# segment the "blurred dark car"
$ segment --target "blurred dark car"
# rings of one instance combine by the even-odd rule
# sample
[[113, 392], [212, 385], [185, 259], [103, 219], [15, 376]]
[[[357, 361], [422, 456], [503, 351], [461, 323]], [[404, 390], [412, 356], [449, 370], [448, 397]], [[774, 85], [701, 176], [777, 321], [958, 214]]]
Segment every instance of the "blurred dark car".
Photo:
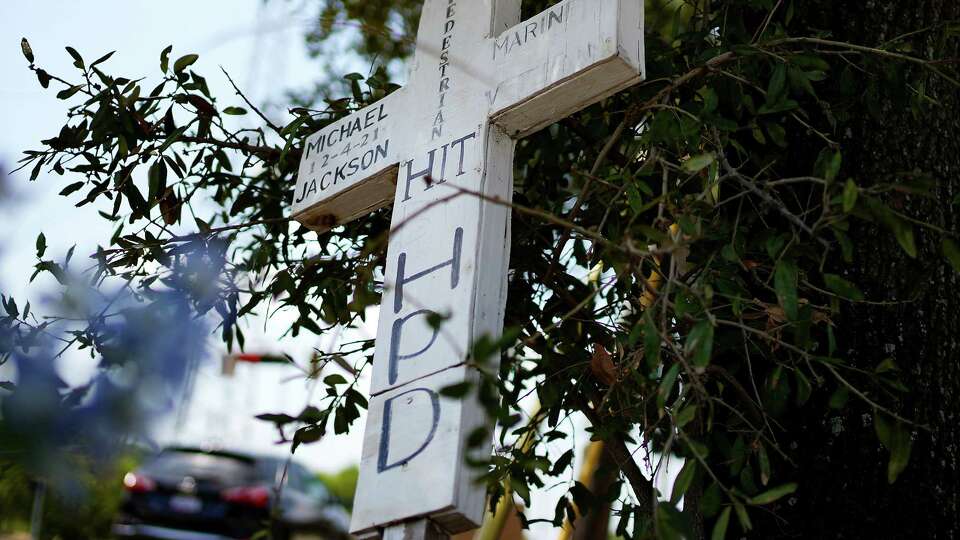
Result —
[[208, 451], [192, 448], [168, 448], [123, 477], [127, 494], [113, 528], [115, 535], [121, 538], [144, 538], [180, 540], [248, 539], [268, 529], [273, 540], [287, 540], [294, 533], [310, 533], [326, 538], [345, 538], [349, 520], [346, 510], [332, 499], [325, 487], [301, 465], [283, 459], [220, 451]]

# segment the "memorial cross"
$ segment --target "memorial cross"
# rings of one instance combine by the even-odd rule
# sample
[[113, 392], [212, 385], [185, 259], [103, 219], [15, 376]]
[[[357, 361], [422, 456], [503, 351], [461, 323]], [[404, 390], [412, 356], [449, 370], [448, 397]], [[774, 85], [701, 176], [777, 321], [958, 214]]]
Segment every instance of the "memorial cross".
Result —
[[[501, 333], [505, 305], [515, 141], [643, 79], [643, 10], [641, 0], [565, 0], [520, 23], [520, 0], [425, 0], [407, 86], [310, 136], [306, 141], [294, 200], [294, 218], [320, 232], [393, 203], [391, 236], [388, 251], [360, 473], [351, 530], [360, 537], [380, 537], [385, 526], [427, 517], [450, 534], [478, 527], [483, 515], [485, 490], [466, 463], [468, 434], [488, 421], [477, 400], [442, 397], [440, 389], [480, 377], [467, 361], [471, 347], [482, 336], [496, 337]], [[434, 314], [446, 318], [437, 329]]]

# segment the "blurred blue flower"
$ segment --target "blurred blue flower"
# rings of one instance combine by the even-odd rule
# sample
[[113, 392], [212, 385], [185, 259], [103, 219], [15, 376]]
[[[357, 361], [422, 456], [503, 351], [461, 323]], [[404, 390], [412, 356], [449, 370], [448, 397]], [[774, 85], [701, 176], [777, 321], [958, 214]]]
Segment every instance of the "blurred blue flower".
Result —
[[[146, 440], [153, 420], [174, 408], [189, 371], [203, 355], [210, 328], [202, 316], [217, 293], [218, 267], [208, 257], [190, 256], [173, 267], [161, 290], [122, 292], [105, 297], [102, 293], [79, 285], [80, 280], [70, 280], [70, 290], [64, 294], [70, 311], [86, 313], [84, 324], [53, 335], [50, 327], [39, 333], [27, 331], [9, 318], [0, 327], [0, 357], [12, 362], [18, 372], [12, 393], [0, 398], [0, 461], [17, 461], [33, 474], [70, 491], [75, 484], [71, 479], [71, 467], [80, 460], [89, 464], [107, 466], [133, 442]], [[69, 388], [58, 375], [55, 360], [63, 339], [74, 339], [81, 348], [93, 348], [100, 362], [95, 376], [84, 386]]]

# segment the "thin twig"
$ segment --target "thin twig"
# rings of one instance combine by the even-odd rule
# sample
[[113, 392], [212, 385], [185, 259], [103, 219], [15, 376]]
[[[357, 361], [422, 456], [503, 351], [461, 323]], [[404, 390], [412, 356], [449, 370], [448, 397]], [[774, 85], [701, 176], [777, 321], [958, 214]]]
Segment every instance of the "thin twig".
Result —
[[282, 130], [270, 121], [268, 117], [253, 104], [241, 91], [230, 76], [228, 72], [221, 66], [219, 66], [236, 92], [244, 101], [266, 124], [269, 127], [283, 138]]

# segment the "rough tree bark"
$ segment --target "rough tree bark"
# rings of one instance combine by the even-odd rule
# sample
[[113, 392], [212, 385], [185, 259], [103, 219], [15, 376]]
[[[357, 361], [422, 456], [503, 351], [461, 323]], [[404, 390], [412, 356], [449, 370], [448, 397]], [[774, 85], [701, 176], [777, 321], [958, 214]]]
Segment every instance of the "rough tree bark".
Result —
[[[815, 408], [805, 417], [788, 419], [789, 440], [802, 472], [801, 488], [778, 515], [759, 518], [755, 538], [911, 538], [944, 539], [960, 538], [960, 290], [960, 277], [946, 263], [940, 252], [940, 235], [917, 227], [918, 258], [908, 258], [888, 230], [860, 225], [851, 232], [857, 248], [853, 267], [846, 265], [849, 278], [862, 285], [870, 299], [900, 302], [889, 306], [862, 305], [843, 311], [837, 349], [860, 368], [871, 369], [885, 358], [893, 358], [904, 373], [904, 381], [912, 388], [900, 413], [930, 427], [929, 431], [915, 430], [911, 462], [894, 485], [888, 485], [886, 471], [888, 453], [878, 444], [871, 409], [859, 403], [834, 414], [814, 415]], [[930, 80], [930, 87], [941, 102], [916, 117], [909, 109], [894, 106], [893, 94], [904, 89], [885, 87], [879, 100], [882, 119], [868, 112], [868, 99], [855, 104], [850, 119], [836, 131], [844, 147], [843, 179], [854, 178], [862, 187], [912, 171], [927, 171], [936, 178], [935, 198], [895, 195], [885, 201], [907, 214], [950, 231], [960, 231], [960, 209], [951, 203], [960, 191], [960, 90], [941, 80]], [[960, 3], [955, 0], [882, 0], [839, 2], [828, 0], [801, 0], [794, 7], [811, 30], [829, 30], [833, 39], [874, 46], [910, 32], [960, 19]], [[941, 32], [927, 32], [907, 39], [916, 55], [930, 59], [960, 57], [959, 39], [944, 40]]]

